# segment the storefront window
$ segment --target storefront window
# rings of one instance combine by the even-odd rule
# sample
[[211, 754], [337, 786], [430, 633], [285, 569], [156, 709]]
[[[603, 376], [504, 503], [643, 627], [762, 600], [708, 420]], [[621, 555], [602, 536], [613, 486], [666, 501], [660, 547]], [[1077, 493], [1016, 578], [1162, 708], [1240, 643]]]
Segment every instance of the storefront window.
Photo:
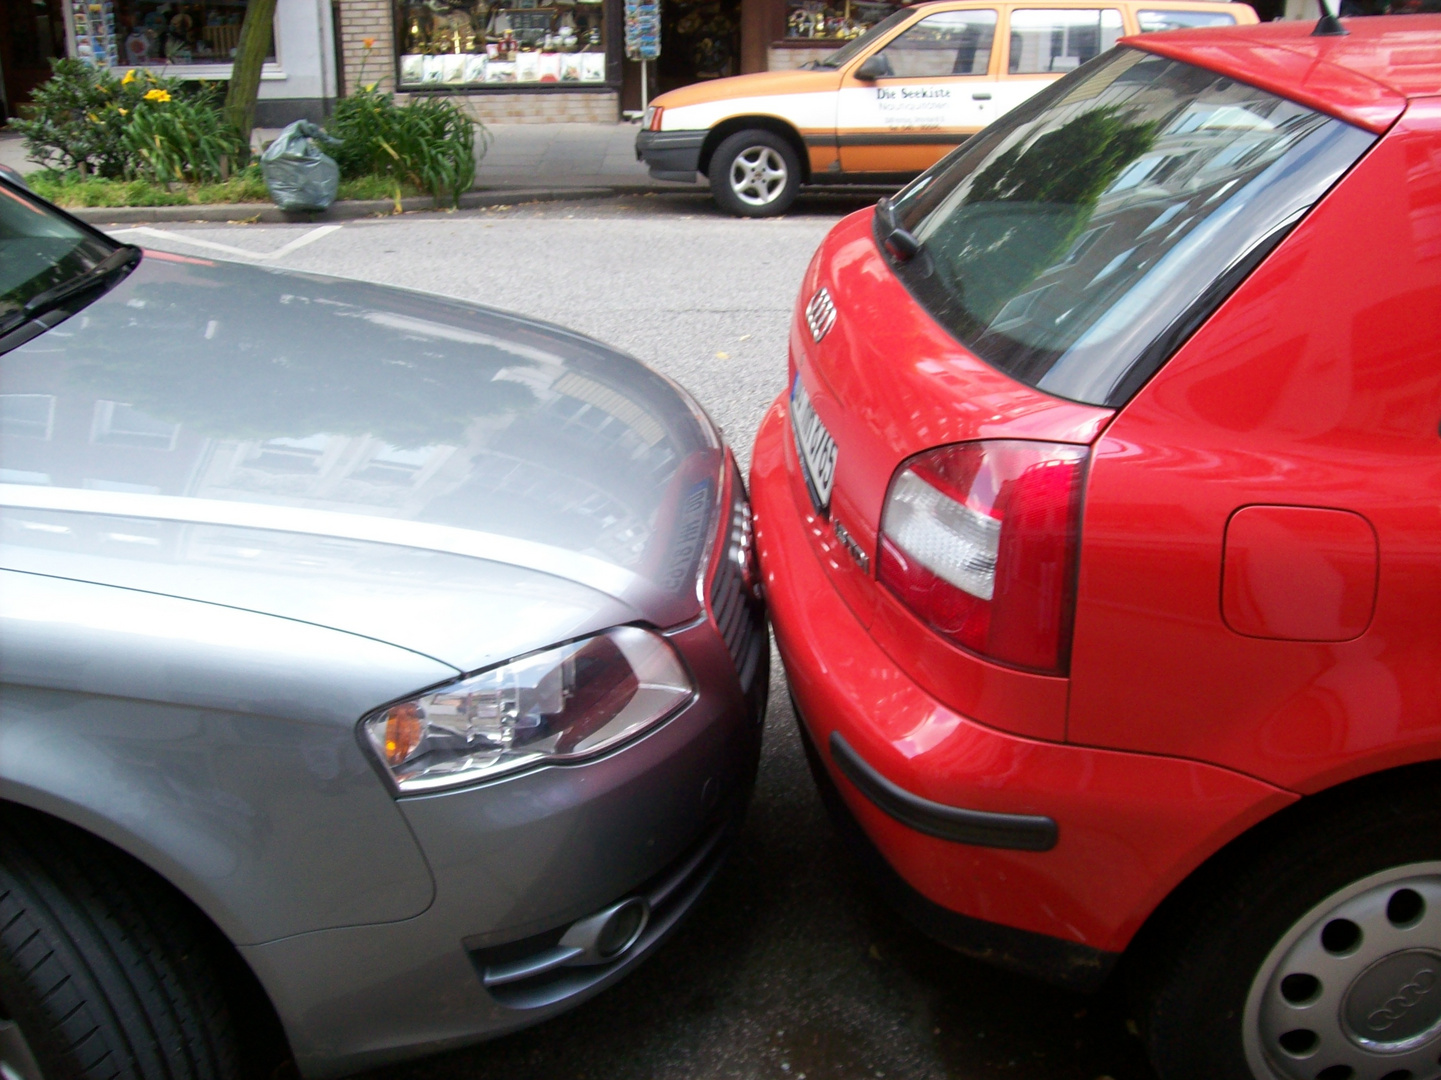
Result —
[[[197, 0], [181, 3], [168, 0], [70, 0], [78, 57], [101, 65], [122, 66], [229, 64], [233, 59], [246, 7], [245, 0]], [[273, 35], [266, 59], [275, 60]]]
[[662, 50], [658, 66], [662, 89], [670, 89], [700, 80], [731, 76], [739, 73], [741, 6], [738, 0], [662, 0]]
[[535, 0], [510, 0], [510, 6], [478, 0], [428, 0], [424, 3], [401, 2], [398, 12], [401, 23], [400, 83], [403, 88], [514, 83], [603, 83], [606, 78], [604, 7], [602, 0], [555, 0], [545, 6], [535, 6]]
[[858, 37], [872, 26], [897, 10], [901, 4], [874, 0], [789, 0], [786, 35], [788, 40], [803, 39], [809, 40], [844, 41]]

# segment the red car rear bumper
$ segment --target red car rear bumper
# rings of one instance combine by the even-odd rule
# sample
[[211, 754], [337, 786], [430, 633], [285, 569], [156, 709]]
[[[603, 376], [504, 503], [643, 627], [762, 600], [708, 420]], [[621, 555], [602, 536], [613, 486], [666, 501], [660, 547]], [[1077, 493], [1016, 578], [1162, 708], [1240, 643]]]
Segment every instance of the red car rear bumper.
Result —
[[764, 419], [755, 447], [751, 483], [757, 540], [776, 637], [809, 745], [845, 808], [908, 893], [903, 907], [947, 943], [1072, 984], [1096, 983], [1168, 891], [1230, 839], [1297, 798], [1294, 794], [1237, 773], [1200, 762], [1042, 741], [1009, 734], [951, 710], [921, 689], [871, 637], [830, 582], [814, 533], [826, 531], [805, 502], [783, 394]]

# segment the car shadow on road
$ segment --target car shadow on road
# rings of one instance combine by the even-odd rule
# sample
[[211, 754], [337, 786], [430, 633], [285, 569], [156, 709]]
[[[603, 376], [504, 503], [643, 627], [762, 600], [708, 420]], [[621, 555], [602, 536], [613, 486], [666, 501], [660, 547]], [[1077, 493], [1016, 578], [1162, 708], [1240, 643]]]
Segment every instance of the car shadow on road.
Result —
[[783, 679], [778, 670], [773, 679], [765, 745], [756, 795], [737, 847], [709, 893], [674, 936], [632, 976], [571, 1013], [492, 1042], [371, 1073], [372, 1080], [602, 1080], [771, 1077], [808, 1080], [985, 1078], [1020, 1077], [1029, 1080], [1153, 1080], [1138, 1041], [1126, 1033], [1113, 992], [1091, 997], [1072, 994], [967, 959], [927, 940], [891, 912], [871, 890], [827, 820], [804, 761]]

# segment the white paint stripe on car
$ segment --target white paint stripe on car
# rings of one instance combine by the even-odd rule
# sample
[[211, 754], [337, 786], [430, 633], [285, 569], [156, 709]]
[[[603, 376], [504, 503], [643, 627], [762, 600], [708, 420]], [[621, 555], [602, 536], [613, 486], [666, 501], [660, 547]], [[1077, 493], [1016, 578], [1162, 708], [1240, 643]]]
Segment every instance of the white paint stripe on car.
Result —
[[613, 597], [623, 597], [645, 583], [636, 574], [589, 555], [536, 542], [465, 528], [335, 511], [199, 498], [0, 483], [0, 507], [240, 527], [381, 543], [489, 560], [529, 568], [579, 582]]
[[816, 92], [785, 93], [723, 99], [667, 108], [662, 115], [662, 130], [667, 132], [679, 130], [708, 130], [726, 118], [734, 116], [772, 116], [786, 120], [804, 132], [816, 131], [828, 134], [834, 130], [836, 121], [836, 98], [834, 89]]

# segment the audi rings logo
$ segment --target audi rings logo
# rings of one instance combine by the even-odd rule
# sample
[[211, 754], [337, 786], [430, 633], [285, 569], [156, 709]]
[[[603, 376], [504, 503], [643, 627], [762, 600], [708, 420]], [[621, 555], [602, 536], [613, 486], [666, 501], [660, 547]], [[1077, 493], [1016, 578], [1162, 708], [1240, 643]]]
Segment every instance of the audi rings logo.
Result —
[[805, 317], [815, 342], [819, 343], [832, 327], [836, 319], [836, 310], [828, 290], [823, 287], [814, 294], [805, 309]]
[[1436, 972], [1428, 967], [1417, 972], [1380, 1007], [1372, 1011], [1367, 1017], [1367, 1025], [1372, 1032], [1383, 1033], [1400, 1021], [1435, 987], [1437, 980]]

